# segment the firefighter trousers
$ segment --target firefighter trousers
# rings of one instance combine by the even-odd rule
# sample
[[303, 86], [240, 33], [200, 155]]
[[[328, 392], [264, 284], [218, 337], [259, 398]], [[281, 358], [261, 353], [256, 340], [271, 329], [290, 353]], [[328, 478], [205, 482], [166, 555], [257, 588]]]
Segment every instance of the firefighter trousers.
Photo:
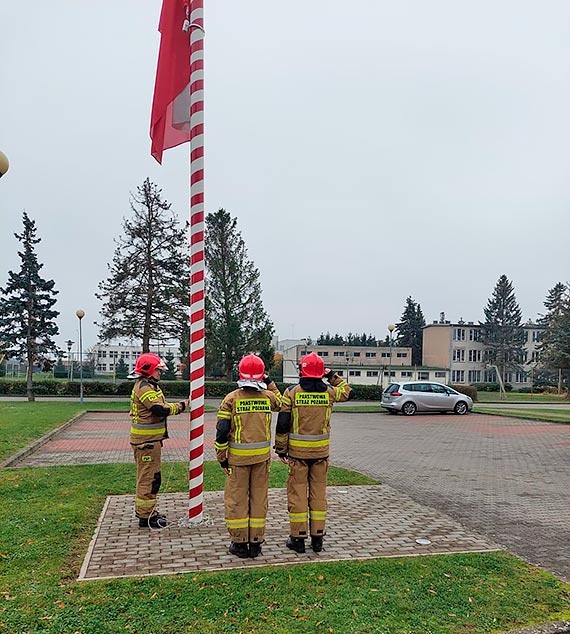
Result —
[[156, 499], [161, 483], [161, 455], [162, 441], [155, 441], [138, 445], [132, 445], [137, 469], [137, 475], [135, 499], [135, 513], [138, 518], [148, 518], [156, 514]]
[[230, 466], [231, 473], [226, 479], [224, 495], [225, 519], [231, 540], [235, 543], [260, 543], [264, 540], [268, 502], [268, 495], [270, 459], [260, 463], [244, 466]]
[[328, 466], [329, 462], [328, 458], [320, 459], [299, 459], [289, 457], [289, 473], [287, 483], [287, 492], [290, 527], [290, 533], [291, 537], [306, 538], [310, 536], [323, 536], [325, 532], [326, 511], [327, 507], [326, 492]]

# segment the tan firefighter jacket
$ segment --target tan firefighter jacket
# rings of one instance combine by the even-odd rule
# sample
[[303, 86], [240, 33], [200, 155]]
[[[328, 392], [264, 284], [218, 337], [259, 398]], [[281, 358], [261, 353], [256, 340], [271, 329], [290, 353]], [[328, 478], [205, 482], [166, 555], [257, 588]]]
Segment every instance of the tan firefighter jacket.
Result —
[[[287, 388], [282, 398], [282, 409], [278, 418], [275, 441], [275, 451], [281, 455], [288, 454], [291, 458], [308, 459], [325, 458], [329, 456], [330, 434], [330, 420], [334, 403], [349, 400], [353, 394], [352, 389], [339, 375], [333, 374], [329, 380], [330, 385], [326, 385], [321, 379], [301, 379], [300, 384]], [[310, 391], [303, 387], [311, 387]]]
[[186, 405], [182, 402], [176, 403], [167, 403], [157, 382], [150, 378], [142, 377], [136, 380], [131, 395], [131, 404], [130, 408], [131, 426], [130, 443], [136, 445], [168, 438], [167, 425], [167, 416], [179, 414], [184, 411]]
[[281, 410], [281, 394], [272, 380], [265, 390], [258, 390], [254, 388], [246, 387], [237, 389], [225, 396], [217, 414], [217, 421], [215, 447], [218, 461], [222, 463], [227, 459], [230, 466], [240, 466], [256, 464], [270, 459], [271, 419], [271, 412]]

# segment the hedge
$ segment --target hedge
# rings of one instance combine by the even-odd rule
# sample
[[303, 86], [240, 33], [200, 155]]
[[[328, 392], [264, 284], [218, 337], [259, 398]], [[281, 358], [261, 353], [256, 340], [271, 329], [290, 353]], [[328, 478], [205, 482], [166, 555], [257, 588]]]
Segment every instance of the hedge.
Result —
[[[37, 396], [79, 396], [80, 390], [80, 381], [66, 381], [40, 380], [33, 382], [33, 393]], [[83, 381], [83, 390], [84, 396], [130, 396], [134, 382], [126, 381], [115, 383], [100, 381]], [[205, 381], [205, 397], [210, 398], [222, 398], [228, 393], [236, 388], [236, 382], [214, 381]], [[161, 381], [161, 386], [167, 398], [177, 397], [182, 398], [188, 398], [189, 383], [184, 381]], [[21, 380], [1, 380], [0, 385], [0, 394], [7, 396], [26, 396], [26, 382]], [[375, 385], [354, 385], [355, 400], [381, 400], [382, 387]], [[282, 394], [290, 384], [278, 382], [277, 385]]]

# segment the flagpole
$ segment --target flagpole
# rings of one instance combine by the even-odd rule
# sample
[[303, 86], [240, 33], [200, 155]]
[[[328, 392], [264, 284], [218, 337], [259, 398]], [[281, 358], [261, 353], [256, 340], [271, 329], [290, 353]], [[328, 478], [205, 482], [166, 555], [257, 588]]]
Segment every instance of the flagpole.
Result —
[[204, 0], [190, 0], [187, 26], [190, 31], [190, 175], [190, 243], [191, 273], [190, 296], [190, 442], [189, 465], [189, 502], [188, 519], [191, 524], [203, 523], [203, 470], [204, 448], [204, 394], [205, 372], [205, 268], [204, 245], [204, 171], [203, 167], [204, 147], [204, 23], [203, 9]]

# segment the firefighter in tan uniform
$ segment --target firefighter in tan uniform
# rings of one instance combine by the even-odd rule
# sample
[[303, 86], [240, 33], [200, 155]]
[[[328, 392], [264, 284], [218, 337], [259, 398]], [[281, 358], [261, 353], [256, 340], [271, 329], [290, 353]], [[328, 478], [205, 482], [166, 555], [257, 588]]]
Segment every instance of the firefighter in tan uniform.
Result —
[[151, 353], [143, 353], [137, 359], [133, 376], [137, 378], [131, 394], [130, 416], [132, 420], [131, 425], [130, 443], [133, 449], [137, 470], [137, 476], [135, 500], [135, 514], [139, 519], [139, 527], [164, 528], [167, 524], [166, 517], [156, 511], [157, 496], [161, 482], [161, 450], [164, 439], [168, 438], [167, 421], [168, 416], [182, 413], [188, 405], [187, 401], [171, 403], [166, 402], [163, 393], [158, 384], [162, 370], [167, 367], [158, 355]]
[[238, 389], [231, 392], [224, 398], [218, 411], [215, 444], [217, 459], [227, 475], [224, 494], [225, 518], [231, 541], [229, 552], [241, 558], [256, 558], [261, 552], [261, 545], [264, 540], [268, 499], [269, 473], [270, 466], [271, 412], [281, 410], [281, 395], [276, 385], [265, 373], [265, 367], [261, 358], [251, 354], [244, 357], [239, 364], [239, 374]]
[[[325, 369], [323, 359], [313, 352], [301, 358], [300, 366], [300, 383], [287, 389], [282, 398], [282, 409], [278, 416], [274, 449], [281, 460], [289, 465], [287, 492], [290, 527], [290, 535], [286, 543], [287, 547], [299, 553], [305, 553], [305, 540], [310, 534], [312, 551], [318, 552], [322, 550], [327, 508], [326, 490], [329, 455], [330, 419], [334, 402], [348, 401], [354, 394], [350, 386], [340, 377], [331, 370]], [[329, 386], [322, 380], [323, 376], [328, 380]]]

